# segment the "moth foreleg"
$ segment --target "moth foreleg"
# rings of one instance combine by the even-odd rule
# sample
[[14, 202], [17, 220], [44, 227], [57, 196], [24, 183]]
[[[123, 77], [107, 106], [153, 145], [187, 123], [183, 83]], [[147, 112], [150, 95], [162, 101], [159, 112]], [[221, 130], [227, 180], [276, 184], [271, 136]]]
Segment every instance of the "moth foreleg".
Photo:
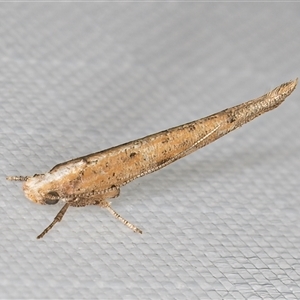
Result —
[[42, 238], [45, 234], [51, 230], [55, 224], [61, 221], [65, 213], [70, 205], [70, 203], [66, 203], [58, 213], [55, 217], [53, 221], [41, 234], [37, 236], [37, 240], [38, 239]]

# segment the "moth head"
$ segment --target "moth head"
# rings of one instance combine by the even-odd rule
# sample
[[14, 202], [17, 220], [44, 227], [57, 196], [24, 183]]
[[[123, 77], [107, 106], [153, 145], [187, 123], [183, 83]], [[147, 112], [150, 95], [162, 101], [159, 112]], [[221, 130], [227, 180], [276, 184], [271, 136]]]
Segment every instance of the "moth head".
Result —
[[27, 198], [32, 201], [36, 203], [45, 205], [45, 204], [49, 205], [53, 205], [57, 203], [61, 199], [58, 193], [54, 188], [52, 183], [50, 182], [45, 181], [44, 174], [37, 174], [32, 177], [28, 177], [28, 179], [24, 182], [23, 187], [24, 192]]

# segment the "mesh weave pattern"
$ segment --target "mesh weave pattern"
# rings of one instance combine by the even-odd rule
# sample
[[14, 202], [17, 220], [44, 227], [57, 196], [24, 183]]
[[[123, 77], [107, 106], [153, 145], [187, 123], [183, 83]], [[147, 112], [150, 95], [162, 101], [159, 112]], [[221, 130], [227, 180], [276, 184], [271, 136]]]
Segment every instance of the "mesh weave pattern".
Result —
[[20, 184], [5, 181], [5, 175], [29, 175], [46, 172], [56, 164], [196, 119], [259, 96], [282, 83], [299, 76], [300, 44], [299, 3], [289, 3], [180, 3], [1, 3], [0, 10], [0, 131], [1, 166], [0, 235], [1, 245], [0, 268], [0, 299], [32, 298], [175, 299], [300, 299], [300, 293], [300, 206], [299, 113], [300, 109], [299, 90], [295, 91], [282, 106], [209, 146], [158, 172], [140, 179], [123, 188], [120, 197], [112, 202], [113, 209], [144, 231], [143, 236], [133, 233], [104, 210], [98, 207], [70, 208], [62, 221], [41, 240], [34, 239], [52, 220], [61, 206], [38, 206], [25, 199]]

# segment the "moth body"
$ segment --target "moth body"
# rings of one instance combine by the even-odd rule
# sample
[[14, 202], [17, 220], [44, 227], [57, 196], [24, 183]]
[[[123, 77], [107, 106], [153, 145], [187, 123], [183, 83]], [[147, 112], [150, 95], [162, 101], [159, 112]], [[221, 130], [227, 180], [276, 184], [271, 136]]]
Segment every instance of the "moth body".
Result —
[[24, 180], [23, 190], [27, 198], [34, 202], [41, 204], [55, 204], [60, 200], [66, 203], [54, 220], [38, 238], [40, 238], [52, 228], [54, 224], [60, 221], [69, 206], [99, 205], [106, 208], [116, 217], [133, 230], [142, 233], [139, 229], [124, 219], [112, 209], [106, 200], [119, 196], [120, 188], [137, 178], [156, 171], [210, 143], [268, 111], [277, 107], [292, 93], [296, 86], [298, 79], [280, 85], [270, 92], [258, 98], [224, 110], [210, 116], [175, 127], [111, 148], [95, 153], [68, 161], [57, 165], [45, 174], [37, 174], [33, 176], [16, 176], [8, 177], [9, 180]]

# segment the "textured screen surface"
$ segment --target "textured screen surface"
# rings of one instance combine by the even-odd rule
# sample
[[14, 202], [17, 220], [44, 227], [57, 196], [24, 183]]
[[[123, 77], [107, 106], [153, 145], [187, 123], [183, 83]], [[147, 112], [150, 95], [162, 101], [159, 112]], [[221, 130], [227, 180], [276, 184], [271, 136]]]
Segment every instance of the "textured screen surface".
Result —
[[279, 108], [266, 114], [214, 143], [158, 172], [139, 179], [122, 188], [119, 198], [112, 200], [112, 207], [125, 218], [143, 230], [143, 235], [135, 234], [100, 207], [70, 208], [62, 221], [41, 240], [35, 238], [52, 221], [62, 204], [45, 206], [34, 204], [25, 198], [20, 183], [5, 181], [6, 175], [29, 175], [46, 172], [58, 163], [94, 152], [208, 115], [259, 96], [280, 84], [300, 76], [300, 34], [299, 3], [173, 3], [1, 3], [0, 8], [0, 147], [1, 151], [0, 212], [0, 299], [57, 299], [300, 299], [300, 293], [300, 135], [300, 87]]

